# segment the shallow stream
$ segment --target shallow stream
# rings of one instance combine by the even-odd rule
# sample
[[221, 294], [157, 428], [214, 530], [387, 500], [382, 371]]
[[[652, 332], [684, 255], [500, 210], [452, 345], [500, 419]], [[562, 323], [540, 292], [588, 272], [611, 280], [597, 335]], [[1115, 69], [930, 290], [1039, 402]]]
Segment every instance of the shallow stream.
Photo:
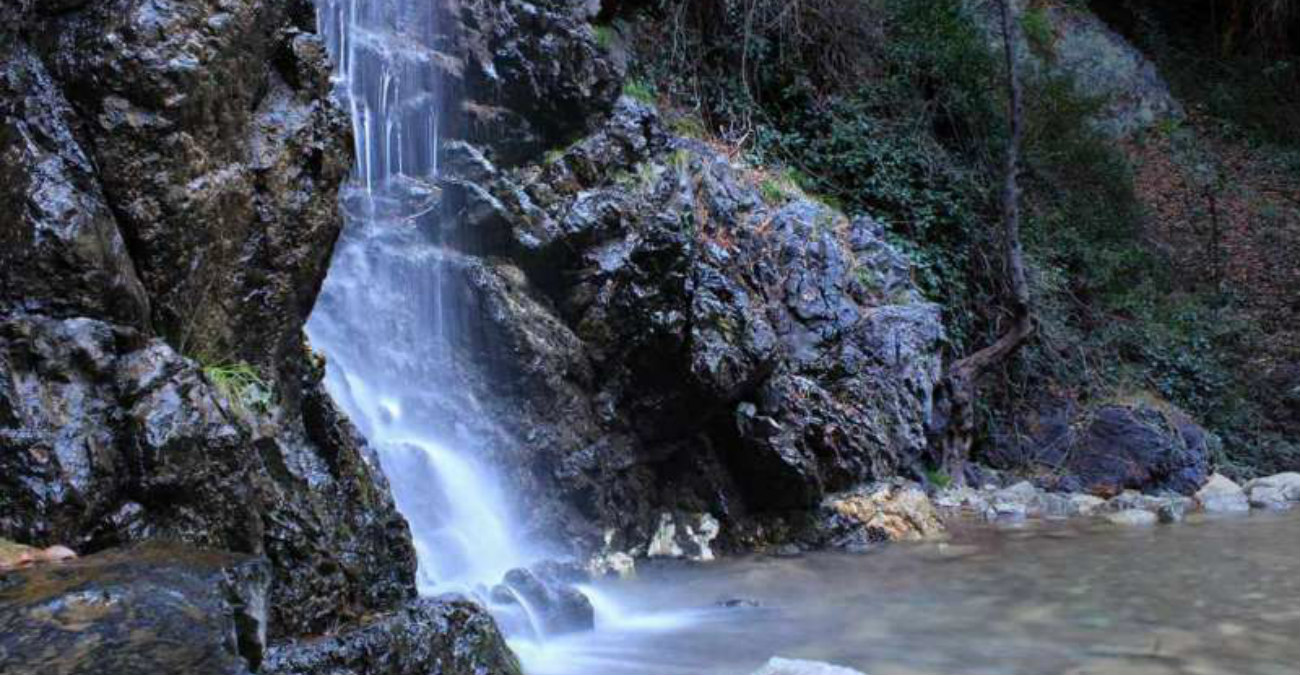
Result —
[[[634, 581], [601, 583], [594, 588], [599, 624], [596, 632], [571, 636], [543, 646], [514, 642], [529, 675], [746, 675], [775, 655], [831, 662], [875, 675], [1290, 675], [1300, 674], [1300, 513], [1255, 514], [1248, 517], [1190, 520], [1182, 525], [1129, 529], [1081, 522], [1029, 524], [1016, 528], [964, 527], [945, 543], [894, 546], [866, 555], [823, 553], [792, 558], [754, 557], [696, 566], [644, 569]], [[615, 607], [636, 607], [636, 613], [623, 617]]]

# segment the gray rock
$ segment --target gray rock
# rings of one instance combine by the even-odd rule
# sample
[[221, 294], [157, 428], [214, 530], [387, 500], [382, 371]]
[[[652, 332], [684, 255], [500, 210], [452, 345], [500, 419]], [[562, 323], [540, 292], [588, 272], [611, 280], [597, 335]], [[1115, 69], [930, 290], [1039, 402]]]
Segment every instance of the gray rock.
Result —
[[1091, 495], [1081, 494], [1072, 494], [1068, 496], [1070, 502], [1072, 514], [1080, 516], [1091, 516], [1105, 506], [1105, 500]]
[[262, 365], [278, 376], [285, 363], [296, 363], [301, 349], [301, 325], [309, 313], [341, 225], [335, 192], [351, 165], [349, 128], [342, 112], [323, 92], [327, 64], [303, 46], [315, 39], [312, 12], [295, 2], [239, 0], [226, 3], [204, 2], [122, 7], [112, 3], [84, 3], [49, 18], [32, 43], [71, 105], [86, 140], [87, 158], [130, 252], [131, 261], [148, 296], [153, 327], [182, 351]]
[[1025, 461], [1060, 467], [1063, 475], [1057, 486], [1070, 492], [1113, 494], [1128, 490], [1143, 492], [1173, 492], [1186, 495], [1193, 494], [1208, 477], [1212, 436], [1185, 413], [1164, 402], [1136, 400], [1103, 403], [1081, 408], [1065, 401], [1045, 401], [1038, 410], [1025, 416], [1021, 426], [1035, 430], [1026, 439], [1004, 440], [997, 452], [1010, 465]]
[[163, 342], [134, 330], [87, 319], [0, 318], [0, 363], [9, 380], [17, 418], [0, 430], [0, 536], [41, 545], [60, 543], [91, 551], [125, 543], [161, 538], [267, 556], [273, 565], [273, 630], [278, 634], [324, 627], [345, 617], [403, 600], [413, 593], [414, 555], [404, 521], [397, 514], [382, 479], [349, 425], [315, 384], [301, 401], [301, 421], [266, 422], [255, 431], [198, 369]]
[[[1018, 52], [1031, 73], [1050, 76], [1069, 75], [1078, 93], [1086, 97], [1106, 99], [1107, 105], [1095, 121], [1101, 130], [1114, 136], [1126, 136], [1168, 118], [1181, 119], [1185, 113], [1153, 63], [1083, 5], [1032, 5], [1045, 20], [1050, 31], [1049, 42], [1045, 44], [1032, 41], [1027, 37]], [[996, 3], [985, 0], [971, 0], [990, 38], [1000, 44], [1001, 37], [1000, 26], [996, 18]], [[1027, 0], [1017, 0], [1022, 12], [1032, 4]]]
[[106, 552], [59, 564], [43, 565], [0, 575], [0, 670], [13, 675], [143, 673], [162, 675], [246, 675], [260, 666], [266, 647], [269, 568], [265, 560], [169, 545], [149, 545], [135, 549]]
[[141, 328], [149, 324], [149, 303], [111, 209], [98, 180], [92, 160], [72, 132], [78, 119], [41, 60], [21, 42], [5, 40], [0, 45], [0, 150], [0, 310], [18, 309], [62, 316], [92, 315], [105, 317]]
[[1247, 496], [1240, 486], [1221, 474], [1214, 474], [1204, 486], [1197, 492], [1195, 497], [1197, 502], [1204, 511], [1215, 513], [1231, 513], [1248, 511], [1250, 506]]
[[[322, 367], [303, 346], [302, 325], [316, 298], [339, 229], [338, 188], [351, 165], [349, 125], [329, 95], [329, 71], [310, 5], [300, 0], [167, 3], [60, 2], [37, 9], [24, 2], [0, 33], [0, 468], [0, 536], [40, 545], [67, 543], [87, 552], [130, 542], [161, 538], [266, 556], [273, 567], [271, 632], [278, 635], [320, 631], [403, 601], [414, 593], [414, 552], [376, 463], [321, 388]], [[265, 380], [254, 412], [227, 398], [189, 357], [200, 357], [207, 365], [247, 363]]]
[[468, 119], [466, 134], [471, 141], [490, 147], [494, 158], [507, 166], [538, 158], [546, 148], [563, 145], [586, 132], [607, 113], [622, 89], [622, 65], [600, 46], [589, 23], [590, 12], [584, 3], [555, 2], [532, 3], [521, 0], [492, 0], [451, 4], [449, 39], [453, 41], [461, 67], [446, 69], [450, 81], [467, 97], [462, 111]]
[[594, 609], [589, 599], [573, 585], [586, 580], [585, 572], [573, 571], [578, 575], [564, 574], [564, 568], [541, 564], [530, 569], [519, 568], [507, 572], [502, 583], [492, 589], [491, 599], [493, 603], [500, 606], [521, 605], [530, 620], [538, 623], [529, 627], [541, 633], [539, 637], [594, 629]]
[[1252, 480], [1245, 485], [1244, 489], [1248, 495], [1250, 504], [1256, 508], [1283, 509], [1289, 508], [1300, 500], [1300, 473], [1289, 472]]
[[1180, 499], [1178, 500], [1170, 500], [1160, 505], [1156, 511], [1158, 519], [1162, 523], [1170, 524], [1182, 522], [1185, 518], [1188, 506], [1186, 501]]

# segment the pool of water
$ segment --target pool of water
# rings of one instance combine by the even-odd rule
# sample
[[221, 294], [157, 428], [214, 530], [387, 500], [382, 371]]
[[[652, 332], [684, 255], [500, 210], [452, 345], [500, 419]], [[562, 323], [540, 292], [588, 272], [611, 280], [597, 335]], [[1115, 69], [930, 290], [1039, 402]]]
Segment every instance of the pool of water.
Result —
[[643, 570], [634, 581], [601, 583], [591, 589], [598, 612], [598, 630], [538, 645], [514, 642], [529, 675], [747, 675], [775, 655], [832, 662], [874, 675], [1292, 675], [1300, 674], [1300, 511], [1223, 519], [1193, 519], [1181, 525], [1130, 529], [1092, 523], [1041, 523], [1012, 528], [963, 527], [944, 543], [897, 545], [866, 555], [819, 553], [793, 558], [753, 557], [697, 566], [674, 566]]

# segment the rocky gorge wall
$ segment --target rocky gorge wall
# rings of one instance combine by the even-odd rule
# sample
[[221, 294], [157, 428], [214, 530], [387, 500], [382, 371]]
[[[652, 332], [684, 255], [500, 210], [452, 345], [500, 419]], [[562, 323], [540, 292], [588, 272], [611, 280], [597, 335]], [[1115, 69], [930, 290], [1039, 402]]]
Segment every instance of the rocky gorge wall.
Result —
[[[0, 191], [0, 537], [41, 545], [61, 543], [85, 553], [144, 540], [164, 539], [268, 557], [272, 570], [271, 629], [274, 634], [308, 633], [413, 596], [414, 555], [405, 523], [395, 510], [376, 464], [320, 386], [321, 367], [303, 344], [302, 331], [341, 225], [336, 192], [351, 163], [346, 120], [328, 96], [328, 69], [307, 3], [248, 0], [239, 2], [155, 3], [124, 1], [5, 4], [10, 21], [0, 36], [0, 148], [4, 174]], [[239, 363], [261, 372], [266, 399], [249, 406], [215, 384], [211, 367]]]
[[644, 556], [666, 524], [679, 531], [707, 529], [725, 550], [790, 538], [824, 496], [866, 480], [919, 471], [943, 334], [937, 306], [924, 301], [910, 280], [910, 264], [870, 218], [850, 219], [790, 186], [764, 192], [760, 185], [771, 177], [704, 142], [674, 133], [653, 106], [624, 96], [623, 55], [596, 36], [593, 3], [466, 2], [456, 7], [456, 66], [447, 73], [462, 97], [462, 123], [445, 150], [443, 239], [458, 252], [451, 273], [469, 325], [451, 338], [460, 385], [448, 398], [448, 419], [466, 427], [516, 490], [535, 539], [561, 543], [574, 553], [623, 552]]

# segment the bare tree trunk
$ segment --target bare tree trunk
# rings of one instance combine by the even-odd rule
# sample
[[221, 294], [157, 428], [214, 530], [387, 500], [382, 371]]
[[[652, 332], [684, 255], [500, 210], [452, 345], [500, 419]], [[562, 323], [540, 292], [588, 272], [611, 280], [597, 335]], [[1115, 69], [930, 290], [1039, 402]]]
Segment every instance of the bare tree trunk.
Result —
[[946, 398], [947, 419], [940, 437], [940, 460], [946, 473], [959, 484], [964, 482], [965, 466], [975, 434], [974, 404], [978, 378], [991, 367], [1008, 358], [1033, 334], [1034, 328], [1020, 236], [1019, 188], [1017, 178], [1020, 150], [1023, 135], [1022, 94], [1016, 50], [1018, 43], [1017, 20], [1012, 0], [998, 0], [1001, 13], [1008, 86], [1010, 139], [1006, 148], [1002, 197], [1003, 234], [1010, 298], [1011, 323], [995, 342], [953, 363], [947, 371], [942, 395]]

